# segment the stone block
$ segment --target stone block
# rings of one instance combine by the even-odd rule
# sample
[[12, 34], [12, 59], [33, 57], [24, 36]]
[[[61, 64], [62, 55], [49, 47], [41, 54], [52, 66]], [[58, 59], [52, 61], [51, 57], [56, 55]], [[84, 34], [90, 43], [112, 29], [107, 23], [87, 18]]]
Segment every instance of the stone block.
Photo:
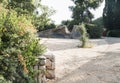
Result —
[[44, 70], [45, 72], [46, 68], [45, 66], [44, 66], [39, 66], [39, 70]]
[[52, 69], [52, 62], [48, 59], [46, 59], [46, 68], [48, 69]]
[[55, 79], [55, 71], [53, 70], [47, 70], [46, 73], [46, 78], [49, 79]]
[[40, 66], [44, 66], [46, 64], [46, 60], [40, 60], [39, 64]]
[[55, 61], [55, 57], [52, 52], [48, 51], [43, 55], [48, 59], [50, 59], [53, 63]]

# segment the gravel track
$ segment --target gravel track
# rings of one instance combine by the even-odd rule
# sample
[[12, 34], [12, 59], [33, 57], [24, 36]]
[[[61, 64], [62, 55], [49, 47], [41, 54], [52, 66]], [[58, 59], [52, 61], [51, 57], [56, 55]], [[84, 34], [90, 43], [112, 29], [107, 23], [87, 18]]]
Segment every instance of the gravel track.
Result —
[[80, 44], [79, 40], [67, 39], [56, 39], [48, 38], [50, 39], [44, 38], [42, 38], [42, 40], [48, 49], [52, 51], [55, 56], [56, 72], [56, 83], [120, 83], [120, 38], [111, 38], [95, 39], [89, 41], [94, 44], [94, 47], [92, 48], [78, 48], [76, 47]]

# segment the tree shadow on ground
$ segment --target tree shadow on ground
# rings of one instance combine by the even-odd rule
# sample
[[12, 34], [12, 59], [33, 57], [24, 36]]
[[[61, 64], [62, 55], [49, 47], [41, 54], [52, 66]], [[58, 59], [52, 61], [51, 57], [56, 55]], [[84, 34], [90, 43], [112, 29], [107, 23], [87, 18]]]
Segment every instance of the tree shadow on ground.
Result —
[[62, 78], [57, 80], [56, 83], [119, 83], [120, 81], [120, 53], [119, 49], [114, 50], [116, 51], [102, 52], [100, 52], [102, 56], [96, 57], [85, 64], [81, 66], [77, 69], [76, 69], [67, 75]]

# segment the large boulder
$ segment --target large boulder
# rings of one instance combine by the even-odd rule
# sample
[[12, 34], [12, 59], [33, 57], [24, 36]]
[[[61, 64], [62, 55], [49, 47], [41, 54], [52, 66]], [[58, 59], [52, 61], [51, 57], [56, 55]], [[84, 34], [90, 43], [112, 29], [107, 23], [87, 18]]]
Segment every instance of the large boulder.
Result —
[[59, 26], [55, 29], [53, 29], [53, 36], [63, 38], [69, 38], [70, 32], [67, 27], [68, 26], [63, 25], [61, 26]]
[[75, 39], [79, 39], [80, 38], [80, 34], [78, 25], [74, 25], [74, 26], [70, 34], [70, 38]]
[[54, 29], [50, 29], [48, 30], [42, 31], [38, 33], [40, 37], [45, 37], [49, 38], [47, 37], [52, 38], [70, 38], [70, 32], [66, 26], [64, 25], [60, 25], [62, 26], [58, 26], [58, 27]]

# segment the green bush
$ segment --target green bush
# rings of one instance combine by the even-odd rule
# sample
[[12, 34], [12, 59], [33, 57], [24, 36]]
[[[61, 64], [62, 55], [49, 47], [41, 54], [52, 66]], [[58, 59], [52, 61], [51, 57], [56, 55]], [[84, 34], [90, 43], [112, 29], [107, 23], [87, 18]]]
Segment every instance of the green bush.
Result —
[[72, 30], [74, 26], [75, 25], [79, 25], [77, 24], [76, 23], [76, 22], [72, 20], [65, 20], [61, 22], [61, 25], [66, 25], [68, 27], [69, 31], [73, 31]]
[[108, 31], [107, 36], [112, 37], [120, 37], [120, 29], [116, 29], [118, 30], [112, 30]]
[[36, 34], [35, 36], [36, 31], [33, 25], [32, 25], [30, 20], [28, 20], [23, 16], [17, 16], [17, 14], [16, 12], [11, 10], [9, 13], [7, 10], [5, 12], [1, 11], [0, 16], [0, 75], [4, 77], [2, 78], [5, 78], [5, 80], [10, 81], [13, 83], [35, 83], [34, 80], [34, 71], [33, 67], [37, 61], [36, 60], [37, 56], [41, 55], [44, 51], [44, 49], [43, 45], [39, 44], [39, 40], [37, 39]]
[[87, 31], [89, 35], [90, 38], [101, 38], [101, 37], [103, 34], [103, 28], [100, 27], [100, 26], [93, 24], [88, 24], [90, 25], [86, 25], [87, 29]]
[[[45, 25], [44, 24], [43, 28], [39, 28], [39, 31], [44, 31], [44, 30], [56, 28], [56, 25], [53, 23]], [[38, 26], [41, 27], [43, 26]]]
[[85, 48], [89, 48], [89, 43], [88, 42], [89, 40], [86, 28], [85, 29], [85, 25], [86, 24], [82, 23], [80, 24], [79, 25], [79, 32], [81, 33], [80, 40], [82, 43], [83, 44], [79, 47]]
[[95, 24], [100, 27], [103, 28], [104, 28], [103, 19], [103, 17], [100, 17], [93, 21], [93, 24]]

